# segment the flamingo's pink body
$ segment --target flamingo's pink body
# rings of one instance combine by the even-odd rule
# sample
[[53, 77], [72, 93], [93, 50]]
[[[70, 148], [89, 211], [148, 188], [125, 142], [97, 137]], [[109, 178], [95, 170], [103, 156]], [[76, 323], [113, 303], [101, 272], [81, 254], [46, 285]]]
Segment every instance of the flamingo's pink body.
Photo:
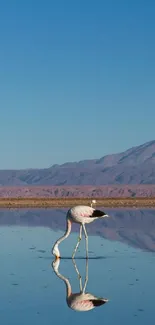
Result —
[[65, 234], [61, 238], [57, 240], [53, 248], [53, 254], [58, 258], [60, 258], [60, 253], [58, 247], [59, 243], [68, 237], [71, 231], [71, 226], [72, 222], [81, 224], [80, 225], [80, 232], [79, 236], [78, 241], [73, 254], [72, 257], [74, 257], [77, 249], [79, 245], [80, 241], [82, 237], [82, 228], [83, 228], [86, 240], [86, 254], [88, 258], [88, 236], [86, 231], [85, 226], [86, 223], [90, 223], [99, 218], [108, 217], [108, 215], [104, 212], [100, 210], [94, 209], [95, 208], [88, 206], [80, 205], [71, 208], [68, 210], [66, 218], [67, 223], [66, 230]]
[[74, 293], [76, 294], [71, 294], [67, 302], [68, 302], [68, 306], [72, 309], [78, 311], [88, 311], [95, 308], [95, 307], [100, 306], [107, 302], [109, 300], [102, 298], [100, 299], [89, 293]]
[[91, 207], [87, 206], [79, 205], [80, 206], [76, 206], [70, 209], [69, 210], [67, 214], [67, 218], [71, 220], [70, 221], [77, 223], [83, 224], [88, 223], [90, 223], [102, 216], [106, 215], [105, 213], [99, 210], [97, 210]]

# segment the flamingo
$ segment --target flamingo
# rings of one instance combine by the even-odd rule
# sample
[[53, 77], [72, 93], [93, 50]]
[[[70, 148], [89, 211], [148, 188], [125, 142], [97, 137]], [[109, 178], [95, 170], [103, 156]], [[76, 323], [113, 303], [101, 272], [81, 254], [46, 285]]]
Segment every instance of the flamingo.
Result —
[[82, 229], [83, 229], [85, 237], [86, 245], [86, 258], [88, 258], [88, 237], [87, 232], [85, 226], [86, 223], [90, 223], [97, 219], [107, 217], [109, 217], [109, 215], [102, 211], [94, 208], [91, 206], [79, 205], [73, 207], [68, 210], [66, 217], [66, 230], [63, 236], [58, 239], [55, 243], [53, 247], [52, 253], [57, 257], [55, 258], [60, 258], [60, 252], [58, 247], [60, 243], [68, 237], [71, 231], [72, 223], [76, 223], [80, 224], [80, 231], [77, 243], [73, 252], [72, 257], [73, 259], [74, 257], [79, 245], [82, 238]]
[[82, 283], [81, 276], [78, 270], [75, 262], [74, 259], [72, 260], [80, 281], [80, 292], [78, 293], [72, 293], [72, 290], [71, 285], [68, 279], [59, 272], [60, 259], [55, 259], [55, 260], [52, 264], [53, 269], [56, 275], [62, 280], [63, 280], [66, 286], [66, 300], [68, 307], [76, 311], [88, 311], [94, 309], [94, 308], [102, 305], [109, 301], [107, 298], [100, 298], [90, 293], [85, 293], [86, 288], [88, 281], [88, 260], [86, 260], [86, 273], [85, 282], [83, 288], [82, 287]]

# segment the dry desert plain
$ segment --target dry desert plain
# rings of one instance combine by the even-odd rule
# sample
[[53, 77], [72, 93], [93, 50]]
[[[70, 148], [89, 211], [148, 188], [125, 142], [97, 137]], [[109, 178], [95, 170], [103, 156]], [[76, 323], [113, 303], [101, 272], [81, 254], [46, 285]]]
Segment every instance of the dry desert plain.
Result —
[[[53, 208], [51, 207], [60, 208], [58, 207], [67, 208], [72, 207], [72, 206], [81, 204], [84, 205], [90, 205], [91, 201], [91, 198], [39, 198], [35, 198], [31, 197], [33, 198], [0, 198], [0, 208]], [[155, 207], [155, 197], [153, 198], [145, 198], [139, 197], [141, 198], [95, 198], [96, 200], [96, 205], [97, 207], [118, 208], [124, 208], [128, 207], [135, 208], [149, 207], [151, 208]]]
[[155, 185], [106, 185], [102, 186], [23, 186], [0, 186], [0, 208], [42, 208], [63, 207], [67, 208], [79, 204], [83, 204], [90, 205], [92, 199], [96, 199], [96, 206], [113, 208], [122, 207], [130, 207], [134, 208], [147, 207], [155, 207]]

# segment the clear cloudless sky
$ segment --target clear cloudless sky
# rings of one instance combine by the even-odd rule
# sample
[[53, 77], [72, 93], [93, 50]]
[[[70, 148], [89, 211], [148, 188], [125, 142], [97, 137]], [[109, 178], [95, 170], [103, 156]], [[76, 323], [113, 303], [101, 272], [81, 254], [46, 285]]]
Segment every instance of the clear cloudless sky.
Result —
[[155, 0], [80, 0], [76, 1], [70, 0], [25, 0], [0, 0], [0, 169], [33, 168], [48, 167], [53, 164], [101, 157], [106, 154], [119, 152], [155, 139]]

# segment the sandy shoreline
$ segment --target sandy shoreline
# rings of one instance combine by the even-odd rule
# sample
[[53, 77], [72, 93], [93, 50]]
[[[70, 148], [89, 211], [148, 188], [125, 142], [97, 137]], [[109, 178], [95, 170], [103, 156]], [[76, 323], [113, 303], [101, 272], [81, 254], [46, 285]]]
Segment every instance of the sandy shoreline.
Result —
[[[78, 204], [90, 205], [91, 199], [92, 198], [0, 198], [0, 208], [53, 208], [51, 207], [58, 208], [68, 208]], [[139, 198], [95, 198], [97, 202], [96, 206], [98, 207], [117, 208], [124, 208], [129, 207], [133, 208], [140, 207], [138, 208], [146, 207], [151, 208], [155, 207], [155, 197], [141, 197]]]

